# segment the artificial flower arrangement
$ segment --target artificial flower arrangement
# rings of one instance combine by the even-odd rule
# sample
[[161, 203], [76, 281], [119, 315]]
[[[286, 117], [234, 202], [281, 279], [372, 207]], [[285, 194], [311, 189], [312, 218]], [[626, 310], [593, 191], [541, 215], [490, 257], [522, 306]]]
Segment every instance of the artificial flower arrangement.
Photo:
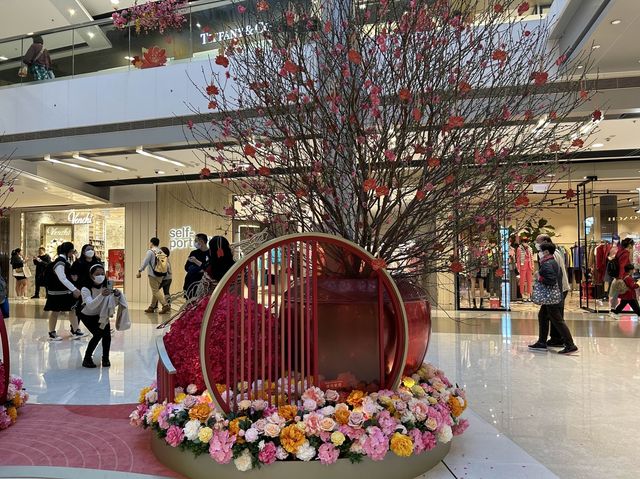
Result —
[[[7, 391], [7, 397], [5, 403], [0, 405], [0, 430], [6, 429], [17, 421], [18, 413], [18, 409], [22, 407], [27, 401], [29, 397], [28, 393], [23, 388], [23, 380], [19, 376], [11, 375]], [[0, 377], [4, 377], [3, 365], [0, 361]]]
[[238, 411], [226, 415], [216, 410], [208, 391], [196, 395], [197, 387], [191, 383], [185, 391], [178, 387], [174, 403], [158, 403], [156, 387], [145, 388], [140, 392], [139, 404], [130, 416], [131, 423], [136, 426], [151, 429], [170, 446], [192, 451], [196, 456], [207, 453], [219, 464], [227, 464], [233, 461], [238, 470], [245, 471], [279, 461], [305, 461], [318, 460], [323, 464], [332, 464], [342, 457], [357, 463], [366, 457], [376, 461], [383, 460], [389, 451], [398, 456], [407, 457], [433, 449], [438, 442], [448, 443], [454, 435], [462, 434], [469, 423], [460, 417], [467, 406], [464, 390], [450, 383], [442, 371], [425, 362], [416, 374], [404, 378], [400, 387], [396, 391], [382, 390], [368, 394], [360, 390], [354, 390], [349, 393], [310, 387], [303, 394], [299, 405], [270, 406], [264, 399], [250, 399], [245, 388], [239, 388], [236, 397]]
[[129, 24], [133, 24], [137, 33], [149, 33], [156, 30], [162, 35], [166, 29], [174, 28], [180, 30], [187, 20], [185, 16], [181, 11], [187, 7], [187, 0], [162, 0], [158, 1], [149, 1], [139, 6], [136, 1], [130, 8], [114, 12], [112, 18], [114, 26], [119, 29], [125, 29]]

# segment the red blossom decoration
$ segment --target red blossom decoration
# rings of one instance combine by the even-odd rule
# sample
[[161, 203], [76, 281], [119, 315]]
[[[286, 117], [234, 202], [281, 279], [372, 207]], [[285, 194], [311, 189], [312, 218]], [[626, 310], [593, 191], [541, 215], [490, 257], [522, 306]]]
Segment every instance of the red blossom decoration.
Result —
[[584, 100], [588, 99], [589, 93], [589, 92], [583, 89], [579, 92], [579, 94], [581, 99]]
[[382, 258], [375, 258], [371, 260], [371, 265], [373, 270], [376, 271], [387, 268], [387, 264], [386, 261]]
[[233, 215], [234, 217], [236, 212], [233, 206], [226, 206], [225, 208], [224, 206], [224, 211], [225, 215], [233, 217]]
[[493, 52], [492, 57], [493, 60], [498, 61], [503, 64], [507, 59], [507, 52], [503, 50], [499, 49], [498, 49]]
[[408, 102], [410, 101], [412, 96], [410, 90], [407, 88], [401, 88], [398, 93], [398, 96], [401, 102]]
[[271, 169], [265, 166], [261, 166], [258, 170], [258, 173], [262, 176], [269, 176], [271, 173]]
[[522, 15], [527, 12], [530, 8], [530, 7], [529, 3], [525, 1], [520, 4], [517, 9], [518, 15]]
[[211, 171], [209, 168], [205, 167], [201, 169], [200, 174], [200, 178], [207, 178], [211, 175]]
[[580, 139], [581, 138], [577, 138], [573, 140], [571, 145], [572, 147], [581, 148], [584, 146], [584, 140]]
[[422, 118], [422, 111], [418, 108], [414, 108], [412, 111], [412, 116], [414, 120], [414, 121], [419, 122]]
[[192, 120], [188, 120], [187, 123], [187, 127], [191, 130], [192, 130], [194, 126], [194, 122]]
[[465, 81], [461, 81], [458, 86], [460, 93], [463, 94], [468, 93], [472, 89], [471, 85], [467, 82]]
[[416, 199], [420, 201], [424, 199], [426, 196], [426, 194], [424, 190], [417, 190], [416, 193]]
[[428, 167], [433, 169], [438, 168], [441, 164], [441, 162], [439, 158], [434, 157], [430, 157], [429, 159], [428, 157], [427, 163]]
[[244, 146], [243, 151], [245, 155], [255, 157], [256, 153], [256, 148], [252, 145], [248, 144]]
[[355, 64], [359, 64], [363, 61], [362, 60], [361, 54], [357, 51], [351, 48], [348, 52], [347, 57], [349, 61]]
[[504, 12], [504, 8], [502, 4], [498, 3], [495, 3], [493, 7], [494, 12], [499, 14]]
[[455, 260], [451, 262], [450, 267], [450, 271], [454, 273], [458, 273], [462, 272], [464, 268], [462, 263], [459, 261]]
[[575, 191], [571, 188], [569, 188], [565, 193], [565, 198], [567, 199], [571, 199], [575, 197], [576, 195]]
[[258, 13], [259, 12], [263, 12], [269, 10], [270, 7], [269, 6], [268, 2], [264, 0], [259, 0], [256, 5]]
[[514, 203], [516, 207], [524, 207], [528, 206], [530, 201], [526, 193], [521, 194], [518, 198], [517, 197]]
[[363, 183], [363, 189], [366, 193], [367, 192], [376, 188], [377, 186], [377, 181], [373, 178], [367, 178]]
[[225, 68], [227, 68], [229, 65], [229, 60], [226, 56], [222, 55], [218, 55], [215, 60], [215, 63]]
[[165, 65], [167, 60], [166, 53], [165, 49], [162, 49], [157, 46], [153, 46], [144, 53], [141, 67], [142, 69], [163, 66]]
[[495, 274], [497, 277], [502, 278], [504, 276], [504, 272], [503, 268], [498, 268], [497, 270], [496, 268]]
[[214, 101], [210, 101], [208, 104], [208, 109], [216, 109], [218, 107], [218, 103]]
[[464, 117], [460, 116], [450, 116], [446, 125], [445, 124], [445, 129], [450, 130], [454, 128], [459, 128], [463, 127], [464, 123]]
[[541, 71], [540, 72], [536, 72], [532, 73], [532, 78], [534, 81], [535, 85], [540, 86], [546, 84], [549, 76], [547, 72]]
[[593, 121], [598, 121], [602, 119], [602, 114], [601, 110], [597, 109], [592, 113], [592, 117]]
[[299, 68], [295, 63], [290, 60], [286, 60], [284, 63], [283, 67], [284, 71], [291, 74], [295, 74], [299, 72]]
[[390, 191], [389, 187], [385, 186], [387, 185], [384, 185], [377, 187], [375, 191], [377, 197], [382, 197], [388, 195]]

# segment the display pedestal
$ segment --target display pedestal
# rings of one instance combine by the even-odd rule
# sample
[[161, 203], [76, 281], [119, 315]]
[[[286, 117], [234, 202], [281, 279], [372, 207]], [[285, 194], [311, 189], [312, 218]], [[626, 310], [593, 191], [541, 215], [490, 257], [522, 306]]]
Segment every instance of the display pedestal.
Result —
[[208, 455], [194, 456], [191, 452], [171, 447], [163, 440], [152, 434], [151, 447], [158, 460], [167, 467], [191, 479], [249, 479], [253, 478], [274, 479], [301, 477], [308, 479], [325, 479], [329, 477], [337, 479], [352, 479], [356, 477], [365, 477], [369, 479], [414, 479], [436, 466], [448, 453], [452, 442], [444, 444], [440, 443], [433, 449], [416, 456], [399, 457], [389, 451], [383, 461], [373, 461], [365, 457], [361, 463], [353, 464], [347, 459], [340, 459], [333, 465], [324, 465], [317, 461], [304, 462], [300, 461], [280, 461], [246, 472], [239, 471], [233, 463], [222, 465], [218, 464]]

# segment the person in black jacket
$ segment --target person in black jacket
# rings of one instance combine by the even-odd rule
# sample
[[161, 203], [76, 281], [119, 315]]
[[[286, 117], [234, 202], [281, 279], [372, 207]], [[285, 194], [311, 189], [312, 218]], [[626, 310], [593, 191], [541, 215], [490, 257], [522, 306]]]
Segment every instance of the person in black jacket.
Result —
[[26, 294], [28, 283], [27, 275], [24, 269], [25, 265], [25, 260], [21, 253], [22, 253], [21, 248], [17, 248], [11, 252], [10, 263], [15, 281], [16, 298], [20, 300], [27, 299]]
[[[547, 350], [547, 340], [550, 322], [554, 325], [561, 336], [565, 347], [558, 354], [569, 354], [577, 351], [578, 349], [574, 342], [570, 331], [563, 318], [563, 300], [561, 296], [559, 304], [541, 305], [538, 316], [539, 326], [539, 337], [537, 342], [527, 347], [533, 350]], [[557, 285], [560, 291], [562, 291], [562, 271], [553, 256], [557, 247], [551, 242], [540, 244], [540, 249], [543, 255], [539, 262], [538, 282], [548, 286]]]
[[90, 244], [85, 244], [82, 248], [79, 256], [73, 263], [71, 267], [71, 275], [74, 282], [80, 288], [84, 285], [89, 283], [90, 278], [89, 275], [89, 271], [91, 267], [97, 264], [104, 265], [100, 258], [96, 256], [94, 246]]
[[50, 255], [46, 254], [45, 248], [40, 247], [38, 251], [38, 256], [32, 259], [36, 269], [35, 272], [35, 290], [34, 294], [31, 299], [38, 299], [40, 295], [40, 288], [43, 287], [45, 288], [45, 293], [46, 295], [45, 274], [46, 267], [51, 261]]
[[202, 233], [197, 233], [194, 242], [195, 249], [189, 255], [184, 267], [186, 273], [183, 288], [185, 298], [190, 299], [196, 294], [197, 284], [202, 278], [206, 267], [210, 259], [210, 255], [209, 248], [207, 243], [208, 239], [206, 234]]
[[208, 276], [218, 283], [227, 272], [234, 264], [233, 253], [231, 249], [230, 244], [226, 238], [222, 236], [213, 236], [209, 242], [210, 258], [209, 263], [205, 270]]

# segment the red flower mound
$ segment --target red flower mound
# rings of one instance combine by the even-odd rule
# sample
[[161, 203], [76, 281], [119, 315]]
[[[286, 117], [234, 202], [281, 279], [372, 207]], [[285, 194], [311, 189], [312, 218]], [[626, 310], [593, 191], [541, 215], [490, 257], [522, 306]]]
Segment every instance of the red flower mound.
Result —
[[[177, 385], [184, 387], [194, 383], [200, 392], [205, 389], [205, 385], [200, 360], [200, 333], [203, 319], [210, 297], [204, 297], [194, 309], [187, 311], [177, 320], [173, 323], [170, 330], [163, 338], [167, 352], [177, 372]], [[231, 310], [232, 318], [231, 324], [233, 329], [234, 320], [240, 323], [240, 315], [239, 304], [244, 305], [245, 331], [248, 331], [250, 316], [252, 322], [251, 327], [253, 331], [261, 327], [263, 314], [265, 319], [265, 333], [276, 324], [276, 318], [259, 304], [251, 300], [245, 299], [239, 301], [234, 295], [225, 295], [221, 300], [210, 321], [210, 326], [213, 330], [207, 345], [208, 356], [214, 359], [211, 381], [217, 384], [224, 384], [226, 345], [226, 313]], [[248, 377], [248, 355], [250, 351], [248, 345], [248, 338], [245, 338], [245, 377]], [[261, 357], [262, 353], [261, 348], [257, 347], [257, 357]], [[252, 355], [258, 345], [254, 343], [251, 349]], [[271, 367], [276, 370], [275, 363]]]

